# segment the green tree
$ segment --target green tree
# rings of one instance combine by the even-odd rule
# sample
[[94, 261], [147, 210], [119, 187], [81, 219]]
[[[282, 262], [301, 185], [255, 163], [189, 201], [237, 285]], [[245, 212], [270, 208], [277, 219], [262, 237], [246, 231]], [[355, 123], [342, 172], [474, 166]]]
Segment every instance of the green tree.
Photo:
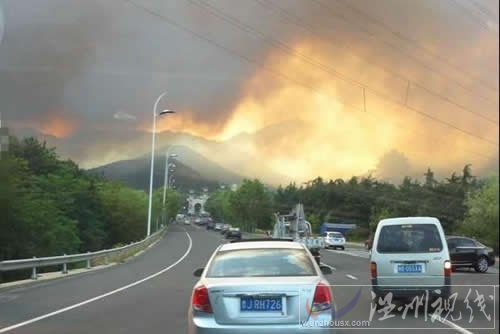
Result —
[[465, 219], [460, 229], [463, 233], [477, 238], [488, 246], [494, 247], [498, 253], [499, 245], [498, 246], [499, 225], [499, 180], [497, 175], [489, 178], [484, 186], [467, 197], [465, 202], [467, 209]]
[[390, 210], [390, 209], [386, 208], [382, 208], [376, 209], [377, 208], [372, 208], [372, 214], [370, 215], [369, 226], [370, 233], [373, 234], [375, 231], [379, 222], [384, 219], [393, 217], [393, 215]]
[[270, 193], [266, 190], [264, 185], [258, 180], [244, 180], [238, 189], [233, 193], [229, 197], [230, 214], [234, 220], [232, 224], [239, 226], [244, 230], [251, 232], [254, 232], [256, 228], [263, 229], [270, 229], [272, 226], [272, 220], [273, 208], [272, 199]]
[[19, 141], [16, 137], [11, 137], [10, 141], [9, 150], [14, 156], [23, 160], [26, 161], [28, 169], [35, 175], [44, 175], [53, 172], [57, 169], [58, 162], [55, 148], [48, 148], [45, 142], [40, 143], [35, 137], [29, 137]]
[[429, 188], [433, 188], [437, 183], [437, 182], [435, 179], [434, 173], [429, 167], [424, 175], [425, 178], [424, 185]]
[[205, 210], [210, 213], [212, 217], [218, 221], [222, 221], [224, 216], [223, 211], [223, 197], [224, 191], [217, 191], [213, 193], [212, 193], [205, 204]]
[[46, 195], [37, 183], [37, 177], [31, 174], [27, 163], [24, 159], [15, 157], [10, 153], [2, 156], [0, 167], [0, 207], [2, 214], [0, 221], [0, 260], [23, 258], [35, 256], [41, 256], [60, 255], [64, 253], [71, 253], [77, 251], [80, 243], [77, 233], [76, 222], [65, 215], [56, 201]]
[[[99, 197], [105, 210], [105, 214], [108, 230], [108, 237], [107, 244], [112, 246], [119, 243], [125, 243], [137, 241], [145, 237], [147, 230], [147, 224], [148, 198], [147, 194], [142, 191], [137, 190], [133, 190], [122, 185], [114, 183], [103, 183], [99, 189]], [[152, 225], [156, 222], [152, 219]]]
[[168, 222], [175, 218], [176, 214], [179, 213], [182, 207], [183, 199], [180, 193], [173, 189], [168, 189], [166, 193], [166, 216], [167, 222]]
[[306, 220], [311, 224], [312, 232], [315, 233], [320, 233], [320, 229], [322, 221], [320, 216], [317, 214], [313, 213], [306, 216]]
[[465, 165], [462, 171], [462, 173], [461, 182], [464, 187], [466, 187], [475, 183], [475, 176], [472, 175], [472, 171], [471, 166], [472, 165], [468, 164], [466, 165]]
[[[146, 235], [148, 197], [145, 192], [131, 189], [123, 185], [107, 181], [100, 177], [89, 175], [78, 167], [76, 163], [58, 158], [54, 148], [50, 148], [33, 138], [18, 140], [12, 136], [8, 152], [3, 152], [0, 161], [0, 260], [56, 255], [97, 250], [111, 247], [117, 244], [140, 240]], [[174, 191], [168, 191], [167, 213], [170, 217], [178, 211], [182, 200], [179, 194]], [[153, 211], [157, 216], [162, 210], [161, 195], [155, 191]]]

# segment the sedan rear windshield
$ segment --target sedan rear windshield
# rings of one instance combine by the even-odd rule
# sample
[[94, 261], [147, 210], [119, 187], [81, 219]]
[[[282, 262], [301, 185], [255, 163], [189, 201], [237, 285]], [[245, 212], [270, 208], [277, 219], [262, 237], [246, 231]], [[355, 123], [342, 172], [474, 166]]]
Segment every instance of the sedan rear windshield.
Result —
[[440, 252], [443, 247], [439, 232], [435, 224], [408, 224], [406, 225], [391, 225], [382, 227], [377, 244], [377, 252], [382, 253], [421, 253]]
[[314, 266], [309, 255], [302, 249], [244, 249], [240, 250], [222, 251], [216, 255], [207, 271], [207, 277], [268, 277], [291, 276], [316, 276], [317, 274]]

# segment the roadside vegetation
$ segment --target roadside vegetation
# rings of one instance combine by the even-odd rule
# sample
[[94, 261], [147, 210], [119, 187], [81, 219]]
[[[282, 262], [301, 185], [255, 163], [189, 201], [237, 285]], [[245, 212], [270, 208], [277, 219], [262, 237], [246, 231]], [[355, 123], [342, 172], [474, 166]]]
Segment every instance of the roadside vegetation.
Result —
[[[3, 152], [0, 161], [0, 260], [78, 253], [108, 248], [142, 239], [146, 232], [148, 197], [144, 191], [132, 189], [122, 184], [105, 180], [101, 176], [87, 173], [71, 160], [61, 160], [53, 149], [33, 138], [17, 139], [12, 136], [8, 152]], [[206, 208], [216, 220], [226, 222], [250, 232], [271, 230], [274, 222], [273, 214], [277, 212], [286, 213], [298, 202], [304, 203], [307, 217], [317, 234], [322, 222], [353, 223], [359, 226], [347, 236], [351, 241], [364, 240], [373, 232], [379, 219], [400, 216], [434, 216], [440, 219], [447, 233], [471, 236], [498, 251], [498, 213], [499, 201], [498, 176], [482, 179], [474, 177], [470, 165], [466, 165], [460, 173], [454, 173], [444, 180], [436, 180], [431, 169], [425, 171], [423, 182], [405, 176], [400, 184], [391, 184], [371, 177], [329, 180], [318, 178], [304, 185], [291, 184], [270, 189], [257, 179], [244, 181], [235, 191], [222, 189], [213, 193], [206, 204]], [[156, 230], [163, 224], [173, 218], [182, 207], [183, 197], [172, 188], [167, 191], [166, 211], [162, 209], [162, 188], [154, 192], [152, 232]]]
[[267, 230], [271, 228], [273, 221], [273, 215], [275, 208], [273, 201], [273, 194], [258, 179], [253, 180], [244, 180], [236, 191], [228, 190], [220, 190], [212, 194], [205, 205], [205, 209], [218, 221], [222, 221], [239, 227], [244, 231], [254, 233], [259, 230]]
[[[54, 149], [33, 138], [17, 139], [11, 136], [9, 150], [2, 153], [0, 164], [0, 260], [59, 255], [108, 249], [120, 244], [126, 244], [143, 239], [146, 233], [148, 197], [144, 191], [135, 190], [119, 183], [107, 181], [101, 177], [88, 174], [72, 161], [59, 159]], [[168, 190], [166, 213], [162, 209], [162, 190], [158, 189], [154, 195], [152, 233], [162, 224], [172, 219], [182, 206], [182, 196], [173, 190]]]
[[232, 224], [250, 232], [256, 229], [271, 230], [274, 222], [273, 212], [287, 213], [298, 201], [304, 204], [307, 218], [312, 224], [314, 233], [318, 233], [322, 222], [357, 224], [358, 228], [350, 232], [347, 237], [351, 241], [363, 241], [374, 231], [379, 220], [385, 218], [405, 216], [433, 216], [439, 218], [447, 233], [465, 235], [475, 238], [498, 251], [498, 227], [499, 223], [498, 210], [499, 203], [498, 190], [498, 176], [482, 179], [474, 176], [470, 165], [466, 165], [460, 173], [455, 173], [442, 180], [437, 180], [430, 168], [423, 174], [423, 182], [405, 176], [399, 184], [384, 182], [371, 177], [329, 180], [317, 178], [303, 186], [298, 186], [293, 183], [270, 192], [259, 180], [247, 180], [235, 191], [221, 190], [213, 194], [207, 203], [207, 210], [213, 214], [215, 218]]

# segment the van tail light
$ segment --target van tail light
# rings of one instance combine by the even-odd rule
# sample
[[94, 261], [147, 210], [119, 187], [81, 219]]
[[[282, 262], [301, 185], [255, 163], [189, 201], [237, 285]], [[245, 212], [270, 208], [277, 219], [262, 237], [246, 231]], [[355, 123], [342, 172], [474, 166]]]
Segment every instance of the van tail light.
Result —
[[312, 305], [311, 312], [320, 312], [326, 310], [331, 309], [332, 305], [332, 297], [331, 293], [330, 288], [329, 286], [325, 284], [320, 282], [316, 287], [313, 301]]
[[451, 262], [447, 260], [447, 261], [444, 262], [444, 276], [446, 277], [450, 277], [452, 272], [452, 267]]
[[377, 264], [375, 262], [371, 262], [370, 264], [370, 268], [371, 278], [373, 279], [377, 278], [378, 273], [377, 272]]
[[208, 313], [212, 313], [212, 309], [208, 293], [208, 288], [203, 285], [194, 289], [192, 296], [192, 306], [194, 310]]

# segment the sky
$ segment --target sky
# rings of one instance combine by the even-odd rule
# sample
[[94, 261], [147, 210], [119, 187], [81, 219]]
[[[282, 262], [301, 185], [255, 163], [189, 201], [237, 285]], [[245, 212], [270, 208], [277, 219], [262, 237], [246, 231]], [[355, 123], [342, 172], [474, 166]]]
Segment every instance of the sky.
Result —
[[498, 24], [499, 8], [496, 0], [286, 0], [106, 0], [0, 0], [0, 108], [2, 123], [18, 134], [33, 134], [52, 139], [61, 155], [75, 160], [86, 168], [143, 155], [149, 151], [154, 100], [163, 92], [168, 91], [159, 108], [173, 108], [178, 113], [158, 119], [159, 146], [175, 141], [191, 148], [226, 167], [243, 171], [245, 175], [271, 179], [274, 174], [300, 183], [318, 176], [335, 179], [370, 173], [386, 180], [400, 180], [404, 175], [421, 176], [428, 166], [444, 177], [470, 163], [478, 174], [485, 175], [498, 169]]

